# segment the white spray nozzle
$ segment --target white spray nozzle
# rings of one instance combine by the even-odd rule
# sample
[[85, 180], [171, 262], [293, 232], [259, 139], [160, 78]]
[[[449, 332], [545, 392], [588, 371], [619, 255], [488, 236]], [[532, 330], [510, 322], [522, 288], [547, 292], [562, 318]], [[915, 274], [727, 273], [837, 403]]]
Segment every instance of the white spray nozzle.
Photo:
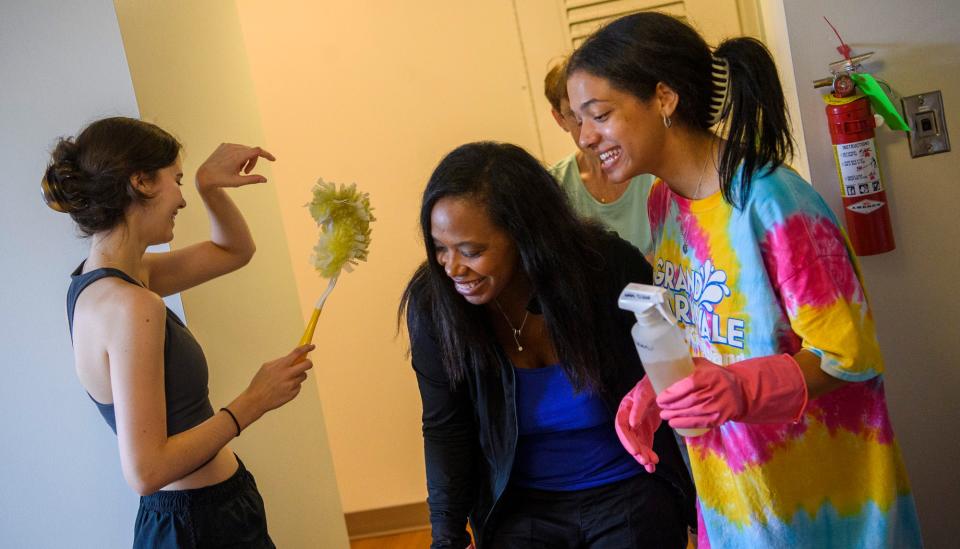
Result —
[[656, 309], [670, 324], [676, 325], [676, 319], [667, 307], [667, 291], [660, 287], [635, 283], [629, 283], [622, 291], [618, 300], [618, 306], [622, 309], [634, 312], [638, 320], [652, 308]]

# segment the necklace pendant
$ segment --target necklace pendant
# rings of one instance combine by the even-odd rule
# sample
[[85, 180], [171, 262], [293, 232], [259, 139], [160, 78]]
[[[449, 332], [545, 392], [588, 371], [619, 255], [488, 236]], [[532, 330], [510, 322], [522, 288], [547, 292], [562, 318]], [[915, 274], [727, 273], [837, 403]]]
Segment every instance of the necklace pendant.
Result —
[[503, 316], [512, 333], [518, 352], [522, 352], [524, 349], [519, 340], [523, 329], [529, 316], [530, 312], [528, 309], [525, 313], [523, 319], [519, 328], [515, 328], [506, 314], [503, 310], [498, 301], [495, 300], [495, 304]]
[[523, 347], [520, 343], [519, 339], [520, 335], [520, 330], [516, 329], [514, 329], [513, 328], [515, 344], [516, 342], [518, 352], [522, 352], [523, 351]]
[[682, 250], [685, 255], [688, 251], [688, 246], [685, 242], [682, 246]]

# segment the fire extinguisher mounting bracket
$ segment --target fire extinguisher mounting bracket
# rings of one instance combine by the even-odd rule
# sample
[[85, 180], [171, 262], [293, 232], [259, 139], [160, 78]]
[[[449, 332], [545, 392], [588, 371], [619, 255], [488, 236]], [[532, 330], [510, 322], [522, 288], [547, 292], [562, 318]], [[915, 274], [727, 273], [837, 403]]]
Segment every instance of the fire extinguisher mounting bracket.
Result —
[[904, 114], [910, 126], [910, 150], [913, 158], [946, 152], [951, 150], [943, 106], [941, 91], [934, 91], [901, 98]]

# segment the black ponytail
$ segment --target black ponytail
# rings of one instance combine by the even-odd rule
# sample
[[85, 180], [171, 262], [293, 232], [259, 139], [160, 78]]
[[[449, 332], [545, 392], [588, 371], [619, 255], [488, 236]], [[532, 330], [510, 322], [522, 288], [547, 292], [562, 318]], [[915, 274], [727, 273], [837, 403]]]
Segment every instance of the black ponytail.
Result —
[[[647, 102], [653, 95], [658, 82], [662, 82], [677, 92], [679, 99], [674, 115], [675, 120], [689, 129], [710, 132], [714, 123], [713, 100], [723, 95], [723, 83], [713, 78], [715, 64], [714, 57], [724, 59], [729, 65], [726, 101], [721, 112], [720, 135], [726, 134], [728, 142], [722, 153], [718, 170], [724, 199], [740, 208], [749, 192], [751, 180], [757, 170], [772, 170], [783, 164], [794, 152], [781, 85], [772, 57], [760, 42], [751, 38], [735, 38], [723, 42], [713, 56], [705, 40], [689, 25], [671, 16], [655, 12], [642, 12], [625, 16], [610, 23], [590, 37], [571, 55], [567, 70], [568, 77], [579, 70], [607, 80], [614, 87]], [[740, 188], [732, 190], [732, 181], [742, 162], [744, 170]]]
[[[782, 89], [775, 64], [769, 52], [762, 43], [752, 38], [733, 38], [721, 43], [713, 55], [726, 61], [729, 66], [729, 87], [721, 123], [721, 133], [726, 132], [727, 145], [721, 153], [719, 173], [723, 195], [727, 202], [742, 207], [748, 195], [753, 176], [759, 172], [770, 173], [793, 155], [794, 147]], [[743, 173], [739, 189], [732, 189], [731, 183], [741, 163], [743, 164]]]

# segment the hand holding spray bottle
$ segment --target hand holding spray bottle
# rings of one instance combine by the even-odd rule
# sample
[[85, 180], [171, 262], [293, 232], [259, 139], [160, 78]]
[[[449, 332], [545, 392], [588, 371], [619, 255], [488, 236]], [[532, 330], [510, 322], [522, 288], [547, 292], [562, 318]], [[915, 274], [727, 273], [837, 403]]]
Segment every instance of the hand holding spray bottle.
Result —
[[[674, 316], [666, 306], [666, 290], [659, 287], [634, 283], [630, 283], [623, 289], [618, 300], [619, 308], [635, 313], [637, 321], [631, 332], [637, 351], [642, 361], [647, 376], [658, 395], [669, 386], [693, 373], [694, 365], [687, 344]], [[699, 436], [709, 429], [693, 428], [675, 430], [683, 436]]]

